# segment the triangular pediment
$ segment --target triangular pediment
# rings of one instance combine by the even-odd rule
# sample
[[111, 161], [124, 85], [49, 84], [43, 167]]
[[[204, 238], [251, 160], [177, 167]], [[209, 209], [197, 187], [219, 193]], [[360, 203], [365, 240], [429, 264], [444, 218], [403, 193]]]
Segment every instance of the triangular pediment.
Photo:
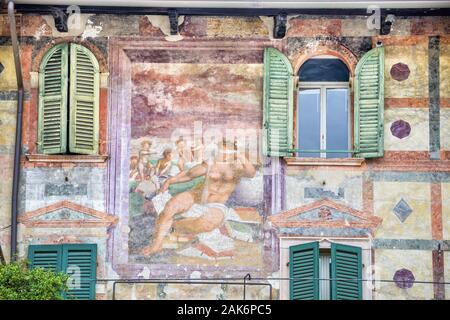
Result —
[[18, 221], [28, 227], [54, 227], [67, 228], [88, 227], [109, 227], [117, 222], [117, 218], [113, 215], [86, 207], [69, 201], [62, 201], [21, 215], [20, 216]]
[[329, 228], [347, 228], [374, 229], [381, 223], [381, 218], [375, 216], [349, 207], [339, 203], [327, 199], [323, 199], [268, 217], [268, 219], [275, 227], [286, 228], [324, 227]]

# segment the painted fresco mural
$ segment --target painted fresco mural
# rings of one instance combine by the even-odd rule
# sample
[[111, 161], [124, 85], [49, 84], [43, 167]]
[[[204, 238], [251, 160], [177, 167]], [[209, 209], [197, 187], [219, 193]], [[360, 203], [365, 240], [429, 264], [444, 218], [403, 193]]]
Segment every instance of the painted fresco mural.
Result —
[[131, 131], [129, 179], [129, 238], [130, 262], [143, 263], [166, 263], [258, 266], [262, 264], [262, 221], [263, 182], [261, 170], [261, 158], [258, 149], [258, 136], [261, 120], [262, 64], [176, 63], [154, 63], [140, 62], [132, 64]]

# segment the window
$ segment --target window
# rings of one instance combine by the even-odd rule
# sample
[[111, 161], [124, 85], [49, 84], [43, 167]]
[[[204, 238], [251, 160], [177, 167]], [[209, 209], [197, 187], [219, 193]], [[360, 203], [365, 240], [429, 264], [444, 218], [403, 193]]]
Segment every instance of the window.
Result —
[[39, 82], [38, 138], [38, 152], [44, 154], [62, 154], [66, 153], [83, 154], [98, 154], [99, 128], [98, 122], [99, 104], [99, 68], [97, 60], [89, 50], [83, 46], [72, 43], [62, 43], [51, 48], [44, 57], [40, 67]]
[[[263, 136], [263, 154], [271, 157], [288, 156], [338, 158], [348, 157], [369, 158], [382, 157], [384, 152], [383, 129], [384, 97], [384, 48], [380, 46], [369, 51], [361, 59], [356, 68], [354, 80], [353, 146], [351, 142], [351, 128], [349, 71], [343, 62], [330, 56], [314, 58], [305, 62], [299, 71], [299, 87], [294, 91], [294, 82], [295, 76], [289, 60], [280, 52], [273, 48], [266, 48], [264, 55]], [[293, 94], [297, 95], [298, 107], [296, 115], [296, 145], [294, 145], [294, 113]]]
[[290, 271], [290, 298], [294, 300], [362, 300], [362, 248], [334, 243], [332, 243], [330, 251], [319, 251], [319, 242], [312, 242], [290, 247], [289, 267]]
[[97, 248], [95, 244], [63, 244], [61, 245], [29, 245], [28, 258], [31, 268], [42, 268], [54, 271], [67, 273], [70, 277], [68, 284], [69, 289], [65, 297], [66, 299], [95, 300], [96, 270], [96, 254]]
[[[341, 60], [330, 57], [319, 57], [306, 61], [300, 69], [299, 74], [300, 81], [297, 103], [297, 149], [302, 151], [297, 153], [298, 157], [342, 158], [351, 156], [348, 152], [341, 152], [349, 150], [350, 143], [349, 98], [349, 73], [347, 68]], [[321, 153], [320, 150], [327, 150]]]

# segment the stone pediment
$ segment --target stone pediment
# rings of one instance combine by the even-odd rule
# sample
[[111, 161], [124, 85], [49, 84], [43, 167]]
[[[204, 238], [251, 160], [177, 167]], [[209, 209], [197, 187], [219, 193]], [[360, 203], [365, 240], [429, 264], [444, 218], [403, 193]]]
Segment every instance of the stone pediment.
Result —
[[324, 199], [295, 208], [269, 217], [268, 219], [274, 227], [285, 228], [304, 228], [308, 227], [319, 228], [344, 228], [375, 229], [381, 223], [382, 219], [376, 216], [369, 214], [363, 212], [335, 202], [328, 199]]
[[109, 214], [67, 201], [62, 201], [36, 210], [35, 209], [19, 216], [19, 222], [28, 227], [56, 227], [60, 228], [97, 227], [109, 227], [113, 225], [117, 222], [117, 217], [113, 215]]

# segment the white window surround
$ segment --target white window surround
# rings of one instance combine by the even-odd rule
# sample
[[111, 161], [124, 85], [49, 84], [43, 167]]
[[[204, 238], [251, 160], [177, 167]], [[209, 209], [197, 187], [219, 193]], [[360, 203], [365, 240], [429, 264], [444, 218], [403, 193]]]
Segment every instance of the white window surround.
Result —
[[[358, 247], [362, 248], [362, 265], [363, 263], [362, 275], [363, 279], [372, 280], [371, 263], [372, 259], [371, 242], [370, 238], [358, 238], [320, 237], [280, 237], [280, 277], [284, 279], [289, 278], [289, 268], [288, 264], [289, 260], [289, 250], [291, 246], [303, 244], [318, 241], [319, 243], [320, 249], [331, 249], [331, 243], [336, 243]], [[280, 280], [279, 287], [280, 300], [290, 300], [289, 289], [289, 280]], [[362, 283], [363, 293], [363, 300], [372, 300], [373, 295], [372, 288], [372, 281], [365, 281]]]
[[[320, 137], [321, 135], [320, 147], [322, 150], [326, 150], [326, 135], [327, 137], [326, 129], [327, 105], [326, 96], [327, 96], [326, 89], [347, 89], [347, 101], [348, 133], [347, 131], [348, 139], [347, 148], [348, 150], [352, 149], [351, 140], [352, 125], [351, 120], [351, 92], [349, 82], [299, 82], [298, 91], [296, 92], [300, 93], [300, 89], [320, 89]], [[298, 128], [296, 128], [297, 143], [296, 148], [300, 149], [299, 146], [299, 142], [301, 138], [298, 134]], [[326, 159], [326, 153], [320, 153], [320, 158]], [[300, 109], [299, 101], [297, 101], [297, 113], [299, 113], [299, 107]], [[335, 159], [340, 159], [338, 158], [332, 158]]]

